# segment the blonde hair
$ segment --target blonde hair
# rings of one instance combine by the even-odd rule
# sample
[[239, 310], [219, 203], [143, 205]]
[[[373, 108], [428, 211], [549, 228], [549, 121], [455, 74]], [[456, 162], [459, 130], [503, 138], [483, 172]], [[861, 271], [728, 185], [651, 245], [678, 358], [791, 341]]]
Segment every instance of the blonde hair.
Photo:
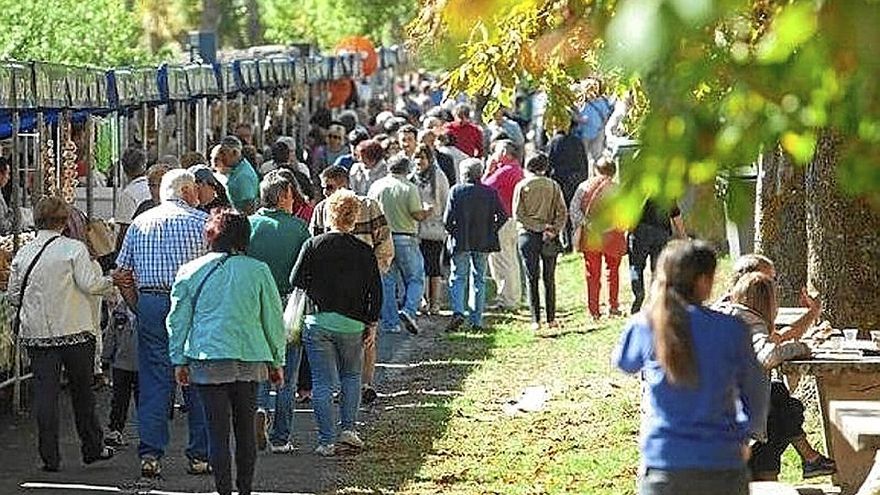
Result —
[[732, 290], [731, 295], [731, 301], [749, 308], [762, 317], [771, 329], [777, 312], [774, 282], [770, 277], [763, 273], [759, 272], [752, 272], [744, 275], [737, 281]]
[[35, 206], [35, 224], [39, 229], [50, 230], [57, 230], [62, 228], [66, 225], [70, 211], [70, 207], [59, 197], [54, 196], [41, 198]]
[[338, 190], [327, 199], [327, 223], [335, 230], [347, 233], [353, 230], [360, 212], [361, 203], [356, 194], [348, 190]]

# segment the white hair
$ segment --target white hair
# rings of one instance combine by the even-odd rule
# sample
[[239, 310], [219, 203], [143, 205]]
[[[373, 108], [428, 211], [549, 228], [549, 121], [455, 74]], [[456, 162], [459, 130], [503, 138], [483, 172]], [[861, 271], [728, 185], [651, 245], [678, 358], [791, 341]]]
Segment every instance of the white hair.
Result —
[[460, 170], [460, 179], [462, 183], [478, 183], [483, 173], [483, 164], [481, 160], [477, 158], [467, 158], [461, 162], [459, 166]]
[[176, 199], [182, 199], [182, 191], [187, 185], [195, 187], [195, 176], [187, 170], [183, 169], [171, 169], [162, 178], [160, 186], [160, 201], [166, 201]]

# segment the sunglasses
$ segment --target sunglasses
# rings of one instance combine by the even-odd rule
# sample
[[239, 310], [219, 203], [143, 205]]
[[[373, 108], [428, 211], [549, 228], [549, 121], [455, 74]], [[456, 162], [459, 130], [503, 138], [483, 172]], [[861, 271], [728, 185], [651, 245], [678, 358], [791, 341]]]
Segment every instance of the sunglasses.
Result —
[[339, 135], [328, 135], [328, 139], [339, 139], [339, 140], [343, 139], [343, 137]]

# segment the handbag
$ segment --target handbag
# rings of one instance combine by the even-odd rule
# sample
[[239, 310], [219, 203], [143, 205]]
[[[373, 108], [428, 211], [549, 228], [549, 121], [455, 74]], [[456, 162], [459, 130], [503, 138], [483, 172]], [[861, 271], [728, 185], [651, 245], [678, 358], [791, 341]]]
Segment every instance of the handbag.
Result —
[[14, 336], [19, 334], [21, 322], [21, 312], [24, 302], [24, 295], [31, 273], [38, 261], [44, 253], [49, 245], [63, 236], [58, 235], [52, 238], [43, 245], [26, 270], [22, 279], [21, 288], [19, 294], [19, 302], [13, 322], [12, 329]]
[[92, 253], [97, 259], [108, 255], [114, 252], [116, 248], [116, 238], [109, 223], [101, 219], [88, 221], [85, 228], [85, 233], [86, 243]]
[[557, 256], [564, 251], [563, 247], [560, 240], [558, 235], [551, 238], [543, 240], [541, 254], [543, 258], [552, 258]]
[[308, 301], [308, 296], [304, 290], [298, 287], [293, 289], [288, 298], [283, 315], [284, 326], [287, 333], [287, 344], [300, 345]]

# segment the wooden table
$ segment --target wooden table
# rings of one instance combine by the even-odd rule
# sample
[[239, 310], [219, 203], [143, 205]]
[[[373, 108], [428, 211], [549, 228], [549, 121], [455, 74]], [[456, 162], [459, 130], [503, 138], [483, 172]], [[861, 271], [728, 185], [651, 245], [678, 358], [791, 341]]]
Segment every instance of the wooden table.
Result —
[[843, 495], [854, 494], [865, 479], [874, 461], [874, 452], [870, 450], [859, 450], [850, 445], [841, 429], [837, 426], [830, 415], [830, 400], [880, 400], [880, 357], [855, 357], [848, 359], [812, 359], [786, 362], [781, 367], [781, 371], [792, 378], [807, 375], [813, 376], [816, 382], [825, 440], [829, 453], [837, 462], [838, 472], [832, 479], [836, 485], [840, 486]]

